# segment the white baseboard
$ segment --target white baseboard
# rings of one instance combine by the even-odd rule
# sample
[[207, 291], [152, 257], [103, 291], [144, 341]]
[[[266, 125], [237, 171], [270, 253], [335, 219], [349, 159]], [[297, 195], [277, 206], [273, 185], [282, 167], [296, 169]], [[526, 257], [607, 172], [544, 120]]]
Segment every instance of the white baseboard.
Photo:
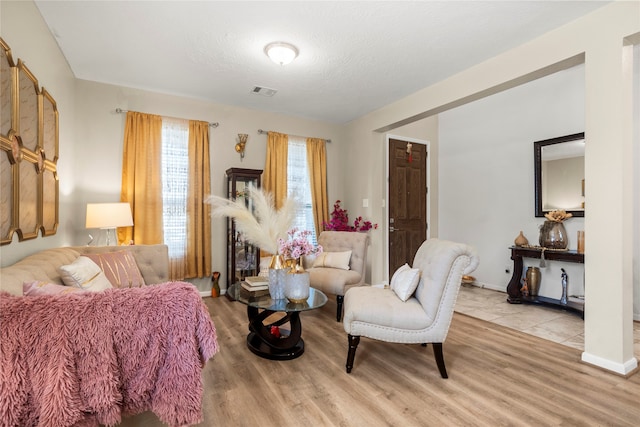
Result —
[[[199, 293], [201, 297], [211, 297], [211, 291], [204, 291], [200, 290]], [[226, 294], [226, 288], [225, 290], [221, 290], [220, 295], [221, 296]]]
[[501, 292], [506, 293], [506, 286], [497, 286], [476, 281], [475, 280], [472, 284], [472, 285], [480, 288], [492, 290]]
[[627, 375], [638, 367], [638, 360], [634, 357], [630, 359], [623, 363], [614, 362], [610, 360], [585, 352], [583, 352], [581, 357], [582, 361], [613, 372], [623, 375]]

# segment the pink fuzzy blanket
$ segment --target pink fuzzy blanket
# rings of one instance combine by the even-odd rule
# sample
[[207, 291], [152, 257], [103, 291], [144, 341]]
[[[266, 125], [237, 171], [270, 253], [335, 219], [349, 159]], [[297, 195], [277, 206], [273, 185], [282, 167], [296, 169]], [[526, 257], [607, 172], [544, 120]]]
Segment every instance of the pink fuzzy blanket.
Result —
[[201, 368], [218, 350], [215, 327], [196, 288], [187, 283], [173, 282], [159, 285], [127, 289], [111, 289], [103, 292], [21, 297], [0, 293], [0, 426], [80, 426], [115, 425], [121, 421], [121, 416], [151, 410], [165, 423], [171, 426], [194, 424], [202, 421], [201, 401], [203, 392]]

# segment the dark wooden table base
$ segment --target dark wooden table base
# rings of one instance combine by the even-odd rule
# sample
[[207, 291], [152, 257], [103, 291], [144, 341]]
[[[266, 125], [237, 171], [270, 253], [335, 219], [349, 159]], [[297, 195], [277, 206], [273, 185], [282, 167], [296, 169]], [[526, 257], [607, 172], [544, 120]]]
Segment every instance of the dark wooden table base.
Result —
[[[273, 314], [278, 312], [269, 310], [260, 310], [254, 307], [248, 306], [247, 311], [249, 322], [249, 328], [250, 332], [247, 337], [247, 347], [255, 354], [266, 359], [277, 360], [289, 360], [294, 359], [300, 356], [304, 353], [304, 342], [300, 335], [302, 331], [299, 312], [289, 312], [277, 321], [272, 323], [264, 324], [264, 320]], [[289, 335], [279, 337], [273, 334], [271, 330], [272, 326], [279, 327], [288, 322], [290, 325]]]
[[[508, 296], [507, 301], [512, 304], [520, 304], [524, 303], [545, 305], [578, 313], [584, 318], [584, 303], [571, 301], [567, 304], [561, 304], [559, 300], [542, 296], [532, 297], [526, 297], [521, 294], [521, 283], [523, 268], [523, 258], [529, 258], [540, 259], [542, 255], [542, 248], [524, 247], [511, 246], [511, 258], [513, 261], [513, 271], [511, 279], [507, 286], [507, 290]], [[584, 254], [570, 251], [544, 250], [544, 256], [545, 260], [554, 261], [560, 261], [578, 263], [584, 263]]]

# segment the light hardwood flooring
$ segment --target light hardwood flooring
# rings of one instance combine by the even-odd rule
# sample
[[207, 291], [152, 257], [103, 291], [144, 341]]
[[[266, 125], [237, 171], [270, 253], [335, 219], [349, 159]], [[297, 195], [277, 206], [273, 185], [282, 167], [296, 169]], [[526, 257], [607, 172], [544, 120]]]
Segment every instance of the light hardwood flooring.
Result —
[[[640, 422], [640, 374], [624, 378], [580, 362], [580, 350], [460, 313], [455, 314], [443, 351], [450, 379], [441, 379], [430, 347], [384, 343], [363, 338], [358, 348], [352, 373], [345, 373], [347, 339], [341, 323], [335, 321], [335, 299], [331, 298], [324, 307], [301, 314], [306, 350], [300, 358], [289, 361], [272, 361], [257, 357], [246, 348], [247, 329], [246, 306], [223, 298], [204, 298], [216, 326], [221, 351], [204, 367], [204, 426], [400, 426], [637, 426]], [[125, 419], [123, 426], [161, 426], [154, 414], [146, 413]], [[471, 304], [471, 300], [462, 295], [459, 302]]]
[[[507, 302], [505, 293], [473, 286], [462, 286], [456, 305], [456, 312], [495, 323], [574, 348], [584, 351], [584, 322], [581, 317], [573, 313], [549, 307], [530, 305], [514, 305]], [[634, 355], [640, 359], [640, 322], [634, 322]]]

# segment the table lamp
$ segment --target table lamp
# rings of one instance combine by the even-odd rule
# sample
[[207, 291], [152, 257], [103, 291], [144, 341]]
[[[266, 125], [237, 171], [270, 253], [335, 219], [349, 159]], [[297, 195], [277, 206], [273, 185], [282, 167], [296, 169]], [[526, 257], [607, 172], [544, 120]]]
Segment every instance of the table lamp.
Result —
[[105, 246], [117, 245], [116, 227], [123, 227], [134, 226], [133, 222], [131, 210], [129, 203], [88, 203], [86, 213], [86, 228], [100, 228], [105, 236]]

